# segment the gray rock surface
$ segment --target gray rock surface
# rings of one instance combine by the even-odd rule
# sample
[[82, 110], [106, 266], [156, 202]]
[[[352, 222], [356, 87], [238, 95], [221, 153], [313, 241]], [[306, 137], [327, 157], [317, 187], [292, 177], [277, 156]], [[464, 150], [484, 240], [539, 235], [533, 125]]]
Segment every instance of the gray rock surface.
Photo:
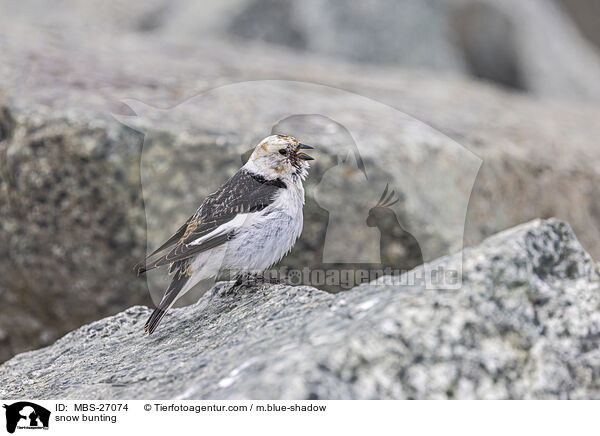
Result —
[[[316, 189], [322, 177], [341, 155], [339, 147], [354, 142], [345, 130], [355, 124], [363, 136], [375, 139], [362, 143], [361, 153], [378, 189], [364, 209], [372, 207], [386, 182], [393, 181], [405, 207], [394, 212], [418, 241], [426, 262], [457, 249], [462, 245], [462, 227], [466, 225], [465, 241], [472, 245], [499, 230], [536, 217], [558, 216], [571, 222], [585, 247], [596, 257], [600, 256], [599, 209], [600, 151], [595, 141], [600, 135], [600, 109], [557, 102], [532, 100], [469, 81], [401, 70], [360, 67], [313, 56], [303, 56], [270, 46], [205, 39], [191, 41], [154, 39], [151, 33], [130, 33], [126, 15], [109, 25], [97, 26], [59, 8], [26, 24], [18, 14], [30, 13], [26, 4], [12, 4], [0, 18], [4, 31], [0, 41], [5, 62], [0, 63], [0, 302], [0, 361], [19, 352], [47, 344], [80, 325], [138, 304], [149, 304], [147, 285], [134, 279], [130, 267], [146, 252], [146, 219], [150, 249], [192, 211], [200, 200], [241, 164], [241, 156], [252, 143], [276, 128], [295, 129], [320, 149], [309, 185], [305, 232], [295, 251], [283, 261], [290, 268], [321, 263], [327, 223], [336, 192]], [[181, 120], [151, 124], [146, 138], [114, 119], [111, 114], [133, 114], [121, 101], [127, 98], [166, 108], [200, 92], [237, 81], [274, 78], [323, 83], [380, 101], [429, 124], [444, 135], [412, 122], [413, 129], [400, 129], [394, 117], [365, 118], [361, 105], [324, 87], [310, 93], [311, 113], [325, 113], [332, 107], [343, 107], [350, 125], [329, 130], [333, 123], [320, 119], [264, 121], [277, 112], [260, 101], [285, 101], [280, 90], [266, 90], [251, 102], [242, 103], [234, 94], [218, 99], [208, 111], [182, 104]], [[381, 262], [418, 264], [419, 255], [404, 252], [400, 237], [381, 249]], [[453, 147], [457, 141], [484, 160], [469, 200], [472, 178], [461, 177], [465, 152]], [[362, 232], [341, 231], [358, 246], [379, 237], [380, 229], [364, 227]], [[382, 235], [399, 234], [393, 220], [381, 219]], [[149, 186], [142, 170], [160, 162], [152, 174], [157, 183]], [[446, 173], [428, 171], [430, 162], [449, 163]], [[159, 186], [155, 202], [150, 202], [145, 189]], [[151, 277], [151, 288], [157, 291], [163, 283], [160, 277]], [[417, 177], [397, 170], [411, 166]], [[459, 219], [468, 199], [467, 221]], [[114, 16], [110, 7], [93, 13]], [[331, 181], [333, 187], [347, 179], [339, 177]]]
[[598, 26], [598, 23], [600, 19], [600, 4], [594, 0], [558, 0], [558, 4], [562, 6], [576, 22], [581, 31], [591, 42], [595, 43], [597, 47], [600, 47], [600, 30]]
[[463, 287], [459, 290], [427, 290], [418, 284], [407, 286], [379, 281], [334, 295], [309, 287], [261, 286], [227, 294], [225, 284], [220, 284], [193, 306], [171, 311], [155, 335], [145, 336], [141, 329], [150, 309], [137, 306], [115, 316], [89, 324], [61, 338], [50, 347], [18, 355], [0, 367], [0, 398], [121, 399], [125, 398], [200, 399], [279, 398], [283, 399], [424, 398], [600, 398], [600, 317], [597, 308], [600, 303], [600, 282], [596, 263], [584, 252], [567, 223], [552, 219], [527, 223], [489, 238], [479, 246], [433, 262], [449, 271], [459, 266], [459, 258], [464, 256]]
[[408, 68], [422, 68], [475, 76], [541, 96], [600, 101], [600, 52], [583, 38], [569, 18], [552, 0], [436, 0], [432, 1], [404, 0], [400, 2], [387, 0], [372, 0], [358, 3], [351, 1], [328, 2], [320, 0], [274, 2], [270, 0], [254, 0], [233, 19], [228, 31], [245, 38], [256, 38], [279, 44], [357, 61], [398, 65]]
[[65, 117], [61, 119], [29, 118], [5, 109], [3, 123], [11, 126], [1, 147], [0, 242], [0, 303], [3, 307], [0, 328], [5, 334], [0, 336], [0, 361], [32, 346], [48, 345], [59, 335], [91, 320], [90, 313], [113, 314], [135, 303], [150, 302], [145, 284], [132, 280], [132, 266], [143, 253], [140, 242], [144, 240], [144, 217], [141, 193], [123, 188], [124, 184], [134, 185], [139, 179], [139, 163], [140, 135], [121, 129], [106, 120], [96, 120], [94, 124], [76, 117]]
[[46, 10], [39, 1], [30, 1], [17, 4], [7, 1], [4, 7], [8, 21], [19, 14], [42, 27], [55, 28], [81, 26], [86, 39], [94, 32], [109, 32], [117, 35], [130, 32], [163, 40], [195, 44], [202, 40], [218, 38], [235, 42], [254, 40], [289, 48], [300, 54], [308, 52], [359, 63], [429, 70], [485, 79], [539, 96], [600, 102], [600, 55], [597, 47], [583, 37], [566, 11], [577, 18], [587, 35], [597, 35], [596, 7], [593, 0], [560, 0], [569, 7], [563, 10], [554, 0], [401, 0], [336, 1], [312, 0], [297, 2], [289, 0], [231, 0], [216, 2], [201, 2], [186, 0], [167, 1], [163, 0], [121, 2], [117, 0], [102, 2], [102, 8], [92, 2], [76, 6], [67, 1], [57, 3], [51, 12]]
[[544, 96], [580, 99], [596, 101], [600, 100], [600, 87], [596, 78], [600, 75], [600, 57], [598, 51], [581, 36], [567, 15], [553, 1], [539, 0], [436, 0], [432, 1], [406, 0], [399, 2], [384, 0], [372, 0], [358, 3], [350, 1], [328, 2], [321, 0], [274, 2], [270, 0], [253, 0], [235, 16], [228, 31], [245, 38], [258, 38], [274, 43], [362, 62], [392, 64], [412, 68], [423, 68], [472, 75]]

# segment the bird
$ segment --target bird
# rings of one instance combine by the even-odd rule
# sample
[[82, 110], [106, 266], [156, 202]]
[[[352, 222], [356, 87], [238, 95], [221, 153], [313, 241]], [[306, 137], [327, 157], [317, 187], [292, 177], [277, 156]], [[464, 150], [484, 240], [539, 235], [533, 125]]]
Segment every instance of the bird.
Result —
[[247, 162], [230, 178], [212, 194], [208, 195], [196, 211], [168, 240], [135, 266], [138, 276], [151, 269], [166, 265], [172, 279], [162, 299], [146, 322], [144, 329], [149, 335], [154, 332], [170, 307], [189, 290], [201, 281], [216, 280], [226, 278], [240, 283], [244, 277], [255, 277], [276, 263], [291, 250], [303, 229], [303, 208], [305, 197], [303, 183], [308, 173], [309, 161], [315, 159], [302, 151], [314, 148], [300, 142], [291, 135], [270, 135], [258, 143]]

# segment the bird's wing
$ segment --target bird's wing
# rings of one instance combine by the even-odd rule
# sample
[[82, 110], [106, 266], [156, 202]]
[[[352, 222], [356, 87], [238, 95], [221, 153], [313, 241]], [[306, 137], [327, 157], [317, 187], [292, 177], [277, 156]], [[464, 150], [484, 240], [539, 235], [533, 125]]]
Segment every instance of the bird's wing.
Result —
[[145, 264], [148, 259], [153, 256], [176, 243], [183, 237], [190, 222], [194, 218], [193, 214], [172, 236], [159, 247], [150, 254], [146, 256], [143, 260], [137, 263], [133, 268], [138, 271], [138, 275], [140, 274], [139, 270], [144, 267]]
[[207, 197], [195, 214], [164, 244], [149, 257], [170, 246], [177, 241], [176, 245], [166, 254], [155, 260], [145, 265], [138, 265], [138, 275], [150, 269], [182, 260], [218, 246], [233, 238], [245, 218], [249, 214], [261, 211], [274, 201], [275, 193], [286, 186], [281, 180], [268, 180], [259, 175], [250, 172], [242, 168], [231, 178], [215, 192]]

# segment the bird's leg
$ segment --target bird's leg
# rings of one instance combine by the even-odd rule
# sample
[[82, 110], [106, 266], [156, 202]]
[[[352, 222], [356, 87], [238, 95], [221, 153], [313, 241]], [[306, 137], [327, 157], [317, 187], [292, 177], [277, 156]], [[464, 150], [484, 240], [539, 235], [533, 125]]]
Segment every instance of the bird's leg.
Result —
[[246, 275], [244, 274], [238, 276], [235, 282], [231, 285], [227, 291], [225, 291], [224, 295], [227, 295], [241, 288], [247, 281]]
[[250, 273], [247, 273], [245, 277], [246, 277], [245, 285], [250, 287], [254, 286], [259, 285], [263, 283], [263, 279], [260, 273], [252, 272], [248, 272]]
[[263, 284], [287, 284], [283, 280], [270, 276], [266, 276], [262, 273], [243, 273], [238, 276], [236, 280], [233, 284], [225, 293], [225, 295], [238, 290], [244, 287], [251, 287]]
[[285, 281], [276, 277], [275, 277], [270, 274], [260, 273], [256, 273], [252, 275], [254, 284], [285, 284]]
[[273, 284], [280, 284], [284, 285], [287, 284], [285, 280], [281, 278], [275, 277], [268, 275], [268, 276], [262, 275], [264, 283]]

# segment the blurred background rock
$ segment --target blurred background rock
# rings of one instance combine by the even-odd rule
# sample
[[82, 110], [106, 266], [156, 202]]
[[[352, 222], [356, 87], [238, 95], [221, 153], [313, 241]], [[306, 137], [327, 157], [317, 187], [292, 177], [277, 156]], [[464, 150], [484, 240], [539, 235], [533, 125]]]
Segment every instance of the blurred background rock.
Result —
[[[186, 190], [184, 173], [166, 165], [163, 216], [165, 233], [190, 213], [169, 200], [183, 196], [186, 204], [195, 205], [242, 163], [220, 158], [220, 149], [241, 156], [266, 131], [236, 131], [234, 118], [214, 127], [199, 127], [193, 118], [183, 122], [151, 125], [146, 144], [142, 134], [117, 121], [110, 114], [133, 115], [122, 101], [131, 98], [165, 108], [209, 88], [245, 80], [290, 79], [339, 87], [384, 102], [434, 127], [484, 159], [469, 203], [464, 242], [470, 245], [497, 231], [534, 218], [557, 216], [570, 222], [585, 248], [597, 259], [600, 255], [600, 171], [600, 48], [600, 8], [595, 0], [419, 0], [350, 2], [250, 0], [211, 2], [176, 1], [80, 2], [64, 0], [48, 4], [42, 1], [0, 2], [0, 282], [0, 362], [18, 352], [46, 345], [79, 325], [118, 312], [133, 304], [151, 304], [146, 282], [135, 278], [131, 267], [146, 251], [146, 220], [140, 170], [141, 146], [189, 154], [202, 168], [190, 176], [196, 191]], [[328, 216], [311, 196], [307, 199], [306, 229], [298, 246], [284, 262], [291, 267], [318, 263]], [[420, 191], [405, 185], [406, 216], [424, 226], [418, 242], [437, 256], [459, 249], [463, 242], [444, 230], [428, 231], [427, 212], [410, 206]], [[403, 154], [399, 146], [433, 157], [436, 147], [416, 135], [399, 144], [391, 138], [378, 145], [393, 155]], [[324, 145], [311, 177], [320, 177], [335, 156], [336, 138]], [[387, 243], [385, 263], [416, 258]], [[214, 119], [227, 117], [228, 100], [215, 104]], [[449, 208], [460, 199], [444, 198]], [[394, 234], [394, 228], [383, 228], [381, 233]], [[157, 162], [168, 157], [156, 152]], [[395, 125], [382, 127], [392, 133]]]

